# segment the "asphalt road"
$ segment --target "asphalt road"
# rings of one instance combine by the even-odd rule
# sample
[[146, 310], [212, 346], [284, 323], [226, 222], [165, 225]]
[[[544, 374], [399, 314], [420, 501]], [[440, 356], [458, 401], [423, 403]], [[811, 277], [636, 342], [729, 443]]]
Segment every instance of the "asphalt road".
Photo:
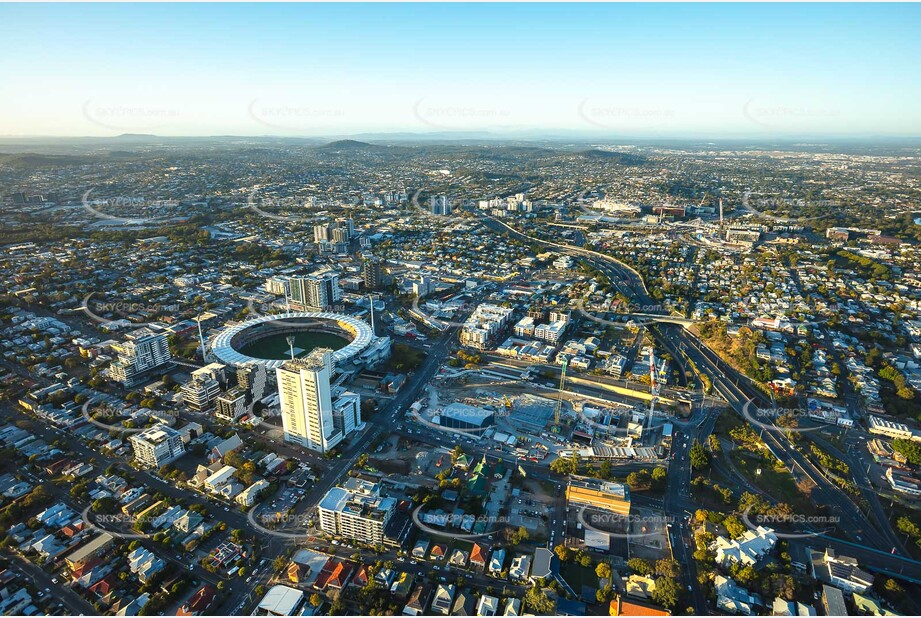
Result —
[[[828, 505], [842, 519], [839, 528], [863, 546], [870, 545], [869, 553], [898, 551], [898, 544], [892, 544], [892, 529], [881, 532], [872, 524], [862, 511], [807, 458], [792, 446], [782, 430], [768, 428], [759, 433], [772, 451], [797, 479], [808, 478], [815, 486], [812, 496], [817, 503]], [[760, 399], [762, 393], [748, 384], [748, 379], [726, 363], [682, 327], [663, 323], [651, 329], [659, 342], [673, 351], [686, 353], [701, 371], [711, 379], [714, 389], [740, 415], [748, 401]], [[643, 313], [663, 313], [655, 308], [658, 303], [651, 298], [641, 278], [635, 270], [612, 257], [577, 247], [556, 243], [525, 235], [502, 222], [488, 217], [485, 223], [492, 229], [519, 239], [539, 242], [565, 253], [584, 259], [607, 275], [616, 289], [631, 299], [636, 305], [644, 308]], [[681, 498], [684, 475], [682, 471], [677, 477], [682, 480], [668, 490], [665, 503], [667, 513], [674, 516], [676, 508], [675, 498]], [[915, 562], [901, 556], [903, 572], [914, 573]], [[692, 597], [695, 603], [695, 610], [699, 612], [697, 585], [692, 583]], [[875, 518], [882, 528], [888, 527], [888, 521]]]
[[94, 615], [99, 614], [95, 607], [67, 586], [52, 583], [52, 576], [30, 561], [18, 555], [13, 555], [14, 561], [27, 576], [31, 577], [34, 584], [39, 590], [49, 589], [51, 595], [64, 605], [71, 615]]
[[[421, 397], [424, 388], [433, 377], [449, 354], [456, 335], [461, 327], [454, 325], [447, 328], [439, 341], [427, 350], [427, 355], [421, 366], [409, 376], [403, 388], [367, 422], [368, 428], [356, 439], [343, 448], [341, 458], [336, 458], [334, 462], [305, 494], [296, 507], [295, 513], [300, 514], [314, 509], [326, 493], [339, 482], [340, 478], [350, 469], [361, 455], [370, 451], [370, 447], [381, 435], [393, 431], [410, 405]], [[264, 557], [270, 566], [275, 557], [284, 553], [289, 547], [289, 541], [268, 543]], [[241, 607], [233, 609], [239, 610], [256, 600], [249, 596], [249, 601]], [[254, 588], [257, 582], [251, 582], [250, 589]]]
[[[816, 486], [812, 489], [812, 499], [818, 503], [828, 505], [841, 520], [838, 528], [859, 542], [866, 543], [877, 549], [888, 551], [893, 547], [884, 535], [877, 530], [849, 497], [835, 485], [804, 455], [792, 445], [782, 429], [756, 427], [762, 438], [777, 458], [785, 464], [797, 481], [807, 479]], [[749, 401], [761, 399], [761, 394], [748, 387], [747, 378], [741, 376], [707, 347], [699, 343], [682, 328], [661, 324], [660, 329], [665, 337], [674, 339], [685, 344], [684, 350], [700, 370], [710, 376], [715, 390], [721, 395], [734, 410], [745, 418], [743, 411]]]

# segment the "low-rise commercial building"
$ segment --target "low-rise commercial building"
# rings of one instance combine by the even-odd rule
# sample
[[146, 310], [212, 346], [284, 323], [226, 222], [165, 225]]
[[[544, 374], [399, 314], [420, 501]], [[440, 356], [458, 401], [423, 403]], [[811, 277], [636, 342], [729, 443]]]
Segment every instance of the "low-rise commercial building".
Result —
[[631, 502], [629, 490], [626, 485], [603, 480], [585, 477], [571, 476], [566, 491], [567, 502], [575, 506], [583, 506], [601, 509], [625, 516], [629, 515]]

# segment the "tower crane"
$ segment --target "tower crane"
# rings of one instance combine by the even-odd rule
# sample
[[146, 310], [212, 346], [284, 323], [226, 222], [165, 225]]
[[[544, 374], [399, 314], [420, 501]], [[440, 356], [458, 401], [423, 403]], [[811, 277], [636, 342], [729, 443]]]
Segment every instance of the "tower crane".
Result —
[[554, 421], [553, 430], [556, 434], [560, 432], [561, 424], [561, 412], [563, 401], [563, 395], [567, 369], [568, 367], [568, 358], [564, 358], [562, 364], [559, 392], [557, 404], [554, 413]]
[[650, 391], [652, 396], [650, 402], [650, 408], [647, 418], [646, 429], [650, 428], [654, 412], [654, 407], [660, 392], [660, 385], [658, 379], [654, 353], [654, 346], [650, 345], [649, 354]]

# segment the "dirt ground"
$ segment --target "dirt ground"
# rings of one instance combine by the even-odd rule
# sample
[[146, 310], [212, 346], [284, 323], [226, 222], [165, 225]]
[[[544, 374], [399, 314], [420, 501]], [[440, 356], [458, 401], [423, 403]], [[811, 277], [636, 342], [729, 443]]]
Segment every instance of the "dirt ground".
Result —
[[671, 557], [671, 551], [668, 545], [666, 519], [665, 515], [662, 511], [633, 507], [629, 544], [630, 556], [653, 560]]

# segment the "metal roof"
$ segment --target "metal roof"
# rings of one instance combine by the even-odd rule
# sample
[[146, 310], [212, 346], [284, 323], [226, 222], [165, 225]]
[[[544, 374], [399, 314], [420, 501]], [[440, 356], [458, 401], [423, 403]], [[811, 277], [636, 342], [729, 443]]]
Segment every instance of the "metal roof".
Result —
[[[283, 364], [287, 359], [272, 360], [256, 358], [243, 354], [232, 347], [231, 343], [236, 335], [252, 327], [269, 322], [283, 322], [287, 320], [308, 319], [333, 321], [353, 336], [353, 340], [345, 347], [332, 353], [335, 364], [349, 360], [370, 345], [374, 337], [370, 326], [362, 320], [345, 314], [326, 312], [289, 312], [283, 314], [263, 315], [226, 328], [216, 336], [211, 344], [211, 350], [222, 362], [238, 366], [250, 363], [262, 364], [268, 369], [275, 369]], [[301, 330], [298, 326], [292, 324], [291, 331]]]

